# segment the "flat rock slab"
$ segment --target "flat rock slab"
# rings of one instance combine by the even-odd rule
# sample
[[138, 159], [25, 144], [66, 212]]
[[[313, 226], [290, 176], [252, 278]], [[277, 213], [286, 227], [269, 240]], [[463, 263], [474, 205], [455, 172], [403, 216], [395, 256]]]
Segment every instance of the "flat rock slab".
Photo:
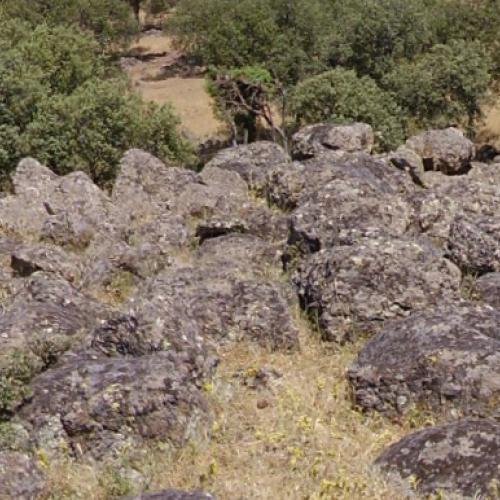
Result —
[[498, 416], [498, 403], [500, 399], [500, 311], [491, 307], [472, 303], [442, 305], [413, 314], [409, 318], [391, 323], [366, 343], [353, 366], [347, 371], [356, 404], [367, 410], [375, 410], [390, 414], [403, 413], [416, 404], [455, 419], [457, 415], [480, 416]]
[[391, 475], [405, 479], [411, 478], [420, 493], [427, 495], [440, 492], [446, 494], [460, 494], [469, 498], [483, 495], [487, 498], [498, 498], [498, 486], [500, 479], [500, 425], [489, 420], [473, 419], [466, 419], [461, 421], [437, 427], [428, 428], [407, 436], [384, 451], [376, 460], [376, 464]]

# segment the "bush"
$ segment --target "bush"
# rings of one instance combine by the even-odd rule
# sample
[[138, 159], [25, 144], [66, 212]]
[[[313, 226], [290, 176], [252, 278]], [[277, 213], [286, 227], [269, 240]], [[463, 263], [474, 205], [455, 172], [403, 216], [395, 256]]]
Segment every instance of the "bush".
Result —
[[262, 66], [284, 83], [294, 83], [308, 74], [324, 69], [318, 57], [323, 38], [331, 27], [328, 14], [330, 5], [328, 0], [310, 0], [306, 7], [298, 0], [241, 0], [237, 2], [230, 0], [181, 0], [178, 5], [175, 14], [168, 27], [183, 48], [201, 59], [204, 64], [229, 68], [252, 66]]
[[46, 22], [52, 26], [59, 25], [77, 25], [83, 30], [91, 32], [102, 45], [107, 45], [113, 42], [127, 42], [132, 35], [137, 32], [137, 23], [127, 0], [3, 0], [4, 18], [14, 18], [29, 22], [33, 26]]
[[377, 133], [379, 147], [384, 149], [393, 148], [403, 141], [405, 121], [402, 111], [392, 96], [378, 87], [375, 81], [366, 76], [358, 77], [354, 71], [341, 68], [337, 68], [303, 81], [297, 87], [291, 97], [291, 109], [295, 116], [296, 122], [300, 125], [321, 122], [327, 122], [343, 124], [358, 121], [370, 124]]
[[414, 61], [402, 63], [384, 79], [384, 86], [394, 92], [399, 103], [413, 119], [415, 128], [444, 127], [454, 123], [465, 125], [471, 129], [480, 115], [481, 104], [487, 94], [491, 78], [490, 72], [491, 62], [483, 46], [478, 42], [467, 42], [463, 41], [452, 41], [446, 45], [436, 45], [431, 50]]
[[332, 31], [327, 49], [328, 62], [333, 66], [341, 65], [353, 69], [360, 75], [370, 75], [377, 80], [393, 67], [399, 60], [412, 58], [432, 45], [434, 36], [429, 21], [427, 4], [426, 0], [336, 0], [335, 5], [335, 27]]
[[[112, 181], [120, 157], [129, 147], [142, 147], [166, 160], [188, 160], [190, 152], [187, 144], [176, 132], [177, 121], [170, 108], [147, 105], [128, 88], [126, 80], [102, 57], [99, 46], [91, 36], [71, 27], [39, 25], [32, 32], [26, 23], [16, 21], [0, 22], [0, 181], [5, 181], [23, 155], [34, 156], [62, 175], [76, 169], [86, 171], [97, 183], [104, 185]], [[11, 32], [22, 33], [13, 44], [8, 38]]]

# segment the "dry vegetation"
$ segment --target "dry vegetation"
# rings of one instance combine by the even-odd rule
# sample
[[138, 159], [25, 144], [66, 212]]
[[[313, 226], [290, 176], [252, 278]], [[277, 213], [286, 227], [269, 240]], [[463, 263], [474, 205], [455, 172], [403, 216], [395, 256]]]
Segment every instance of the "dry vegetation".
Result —
[[[317, 499], [324, 498], [347, 499], [393, 499], [408, 498], [411, 494], [386, 483], [370, 464], [383, 447], [407, 433], [411, 428], [425, 424], [423, 417], [417, 414], [403, 422], [392, 422], [376, 414], [364, 415], [352, 409], [344, 374], [360, 345], [337, 348], [322, 343], [297, 312], [297, 320], [301, 327], [302, 351], [291, 354], [274, 353], [247, 343], [224, 348], [220, 353], [221, 364], [214, 380], [205, 386], [214, 417], [210, 437], [200, 437], [178, 452], [173, 452], [164, 444], [159, 443], [153, 448], [130, 452], [111, 465], [80, 463], [47, 463], [50, 478], [48, 499], [72, 498], [103, 499], [133, 492], [142, 485], [153, 491], [163, 488], [202, 489], [213, 493], [220, 499]], [[281, 374], [261, 387], [252, 387], [255, 375], [263, 367]]]

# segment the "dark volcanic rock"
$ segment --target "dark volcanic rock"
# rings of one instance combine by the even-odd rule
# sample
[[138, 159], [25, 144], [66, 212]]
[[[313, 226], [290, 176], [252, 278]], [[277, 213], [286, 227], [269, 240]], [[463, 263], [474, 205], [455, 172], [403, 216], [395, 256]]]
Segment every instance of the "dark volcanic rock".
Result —
[[335, 180], [327, 184], [310, 195], [291, 215], [289, 244], [298, 248], [300, 253], [306, 254], [340, 245], [350, 245], [365, 237], [387, 236], [394, 237], [404, 236], [410, 223], [410, 207], [399, 195], [388, 195], [383, 196], [365, 183], [352, 180]]
[[463, 303], [455, 305], [445, 305], [414, 314], [406, 319], [388, 324], [383, 330], [366, 343], [348, 374], [356, 403], [363, 408], [391, 413], [404, 412], [416, 403], [439, 412], [450, 410], [452, 416], [457, 414], [486, 416], [498, 414], [498, 403], [500, 396], [500, 312], [488, 306]]
[[481, 275], [486, 273], [500, 271], [500, 221], [495, 217], [475, 216], [477, 217], [466, 217], [460, 214], [452, 222], [448, 239], [447, 252], [447, 256], [466, 273], [477, 275]]
[[168, 439], [179, 445], [196, 430], [197, 423], [207, 418], [205, 405], [200, 390], [202, 379], [197, 369], [197, 363], [187, 353], [163, 352], [137, 357], [107, 357], [90, 351], [82, 354], [68, 353], [62, 358], [59, 364], [36, 377], [32, 383], [32, 397], [19, 413], [33, 426], [35, 442], [48, 432], [47, 427], [53, 426], [54, 416], [59, 420], [63, 430], [62, 436], [76, 453], [88, 452], [95, 456], [108, 454], [128, 441], [137, 443], [146, 438], [157, 438]]
[[496, 308], [500, 308], [500, 273], [489, 273], [477, 279], [473, 286], [473, 294], [480, 300]]
[[43, 474], [32, 459], [23, 454], [15, 452], [0, 451], [0, 498], [4, 499], [29, 500], [34, 500], [43, 492], [44, 482]]
[[325, 151], [338, 150], [349, 152], [363, 151], [369, 153], [372, 151], [374, 143], [374, 134], [371, 126], [363, 123], [356, 123], [349, 125], [316, 124], [308, 126], [302, 129], [293, 136], [292, 141], [292, 157], [298, 160], [302, 160], [320, 155]]
[[298, 343], [298, 332], [293, 320], [285, 292], [279, 284], [266, 280], [253, 278], [251, 271], [248, 277], [235, 267], [221, 271], [217, 265], [194, 268], [181, 268], [169, 273], [164, 273], [152, 280], [147, 281], [130, 300], [127, 304], [147, 330], [154, 344], [165, 341], [176, 346], [182, 337], [188, 335], [202, 342], [217, 343], [229, 340], [253, 339], [262, 344], [275, 348], [287, 349], [297, 347]]
[[470, 167], [472, 162], [475, 157], [475, 148], [473, 143], [468, 139], [464, 135], [461, 131], [455, 128], [448, 128], [440, 130], [431, 130], [410, 138], [405, 145], [408, 149], [415, 151], [423, 160], [424, 166], [426, 170], [431, 170], [440, 171], [447, 174], [460, 174], [466, 172]]
[[277, 165], [289, 162], [289, 158], [280, 146], [271, 142], [262, 141], [247, 145], [243, 145], [223, 150], [216, 154], [214, 158], [207, 164], [205, 168], [216, 167], [238, 173], [247, 183], [250, 188], [260, 191], [264, 185], [267, 172]]
[[372, 331], [389, 319], [407, 316], [412, 312], [441, 302], [456, 298], [461, 277], [459, 270], [430, 245], [409, 240], [367, 238], [354, 245], [337, 247], [321, 251], [300, 263], [294, 278], [303, 307], [317, 318], [326, 338], [339, 341], [349, 339], [355, 330]]
[[419, 492], [426, 495], [435, 493], [458, 494], [476, 498], [475, 495], [483, 495], [487, 498], [498, 498], [498, 485], [500, 481], [500, 425], [487, 420], [466, 419], [461, 421], [437, 427], [425, 429], [405, 437], [385, 450], [376, 462], [382, 468], [391, 475], [405, 479], [411, 477]]

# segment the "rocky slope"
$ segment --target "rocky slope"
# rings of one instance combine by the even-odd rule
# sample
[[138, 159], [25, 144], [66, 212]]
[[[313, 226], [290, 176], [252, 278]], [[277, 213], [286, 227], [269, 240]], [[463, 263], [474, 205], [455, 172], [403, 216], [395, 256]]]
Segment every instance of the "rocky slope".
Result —
[[[277, 145], [263, 142], [221, 151], [199, 174], [163, 163], [139, 149], [127, 152], [111, 194], [100, 190], [82, 172], [59, 177], [32, 159], [22, 160], [13, 176], [14, 193], [0, 199], [0, 284], [2, 309], [0, 319], [0, 497], [33, 499], [48, 494], [39, 458], [65, 456], [100, 460], [157, 439], [178, 447], [212, 426], [205, 388], [224, 359], [219, 359], [220, 348], [245, 341], [276, 351], [299, 352], [299, 327], [292, 311], [298, 303], [327, 341], [340, 344], [368, 338], [346, 376], [352, 389], [353, 407], [394, 419], [418, 408], [436, 417], [441, 425], [419, 431], [384, 451], [377, 461], [381, 471], [409, 479], [424, 495], [441, 490], [466, 495], [495, 495], [499, 473], [500, 432], [497, 424], [500, 389], [499, 353], [500, 191], [500, 167], [474, 162], [474, 146], [458, 130], [428, 131], [388, 155], [372, 155], [373, 133], [366, 124], [344, 127], [317, 125], [299, 132], [294, 138], [291, 158]], [[201, 493], [182, 493], [171, 490], [139, 498], [211, 498]]]

